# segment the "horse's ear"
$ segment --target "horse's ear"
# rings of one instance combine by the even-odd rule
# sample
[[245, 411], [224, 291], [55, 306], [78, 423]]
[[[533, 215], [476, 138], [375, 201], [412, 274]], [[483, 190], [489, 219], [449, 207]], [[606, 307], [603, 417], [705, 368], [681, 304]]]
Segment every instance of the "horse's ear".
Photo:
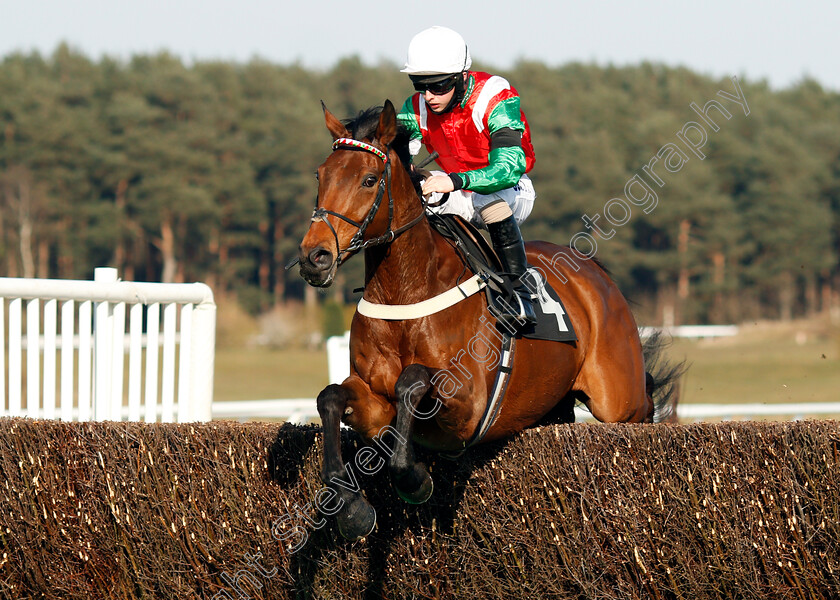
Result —
[[390, 100], [386, 100], [382, 111], [380, 115], [379, 123], [376, 134], [376, 139], [384, 146], [389, 146], [396, 136], [396, 112], [394, 106]]
[[334, 140], [343, 137], [351, 137], [345, 126], [329, 111], [323, 101], [321, 101], [322, 108], [324, 112], [327, 129], [329, 130]]

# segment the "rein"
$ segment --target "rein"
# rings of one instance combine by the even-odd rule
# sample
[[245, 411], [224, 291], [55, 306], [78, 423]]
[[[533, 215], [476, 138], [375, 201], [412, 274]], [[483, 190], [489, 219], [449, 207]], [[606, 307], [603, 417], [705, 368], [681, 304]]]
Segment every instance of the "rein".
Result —
[[[358, 222], [340, 213], [318, 206], [319, 201], [316, 197], [316, 205], [311, 218], [311, 222], [322, 221], [327, 225], [334, 236], [338, 253], [337, 261], [339, 267], [348, 254], [352, 254], [360, 250], [392, 242], [395, 238], [420, 222], [425, 216], [425, 201], [421, 200], [422, 209], [419, 215], [408, 223], [394, 230], [392, 226], [394, 210], [394, 201], [391, 189], [391, 161], [388, 153], [381, 150], [370, 144], [350, 138], [338, 138], [333, 143], [333, 151], [340, 149], [356, 149], [372, 153], [383, 161], [385, 166], [378, 183], [377, 194], [371, 207], [362, 222]], [[388, 208], [389, 214], [387, 231], [383, 235], [367, 240], [362, 240], [367, 228], [377, 214], [386, 191], [388, 196]], [[357, 231], [351, 239], [350, 243], [344, 250], [340, 248], [337, 232], [328, 219], [328, 215], [334, 216], [357, 228]]]

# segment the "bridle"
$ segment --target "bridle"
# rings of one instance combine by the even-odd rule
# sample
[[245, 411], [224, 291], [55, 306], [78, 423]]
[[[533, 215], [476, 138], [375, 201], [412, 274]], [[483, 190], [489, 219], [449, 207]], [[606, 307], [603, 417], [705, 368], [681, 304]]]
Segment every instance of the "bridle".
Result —
[[[421, 200], [422, 209], [419, 215], [408, 223], [394, 230], [391, 228], [393, 220], [394, 206], [394, 201], [391, 189], [391, 162], [388, 149], [384, 152], [370, 144], [350, 138], [337, 138], [333, 143], [333, 152], [339, 149], [360, 150], [370, 152], [382, 160], [385, 166], [378, 183], [377, 193], [369, 211], [362, 221], [358, 222], [340, 213], [319, 206], [320, 198], [316, 198], [316, 205], [311, 218], [312, 222], [322, 221], [329, 227], [334, 237], [338, 254], [336, 261], [337, 267], [345, 260], [346, 256], [367, 248], [392, 242], [395, 238], [421, 221], [425, 216], [425, 201]], [[387, 231], [383, 235], [367, 240], [362, 240], [367, 228], [377, 214], [387, 190], [389, 217]], [[338, 234], [328, 219], [329, 215], [336, 217], [357, 228], [348, 246], [342, 250], [339, 244]]]

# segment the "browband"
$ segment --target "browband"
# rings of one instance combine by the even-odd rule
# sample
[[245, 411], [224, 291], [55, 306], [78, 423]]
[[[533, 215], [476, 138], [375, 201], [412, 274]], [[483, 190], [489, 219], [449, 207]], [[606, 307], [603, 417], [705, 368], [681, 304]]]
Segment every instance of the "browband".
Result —
[[341, 146], [347, 146], [362, 149], [372, 153], [381, 158], [384, 162], [388, 163], [388, 156], [382, 151], [370, 144], [350, 138], [337, 138], [334, 142], [332, 147], [334, 151]]

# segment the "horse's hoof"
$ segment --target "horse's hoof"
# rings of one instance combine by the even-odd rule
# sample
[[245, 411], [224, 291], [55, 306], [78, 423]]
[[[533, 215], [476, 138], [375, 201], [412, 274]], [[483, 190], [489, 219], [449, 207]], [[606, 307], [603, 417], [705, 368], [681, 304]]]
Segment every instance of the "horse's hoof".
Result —
[[[398, 494], [402, 500], [410, 504], [422, 504], [428, 501], [432, 495], [434, 490], [434, 480], [423, 465], [417, 464], [411, 474], [395, 482], [395, 487]], [[406, 486], [412, 479], [416, 482], [414, 486]]]
[[337, 516], [337, 522], [340, 533], [346, 539], [352, 541], [356, 541], [370, 534], [373, 530], [376, 524], [376, 514], [375, 510], [365, 498], [359, 496], [351, 502], [348, 507], [340, 512]]

